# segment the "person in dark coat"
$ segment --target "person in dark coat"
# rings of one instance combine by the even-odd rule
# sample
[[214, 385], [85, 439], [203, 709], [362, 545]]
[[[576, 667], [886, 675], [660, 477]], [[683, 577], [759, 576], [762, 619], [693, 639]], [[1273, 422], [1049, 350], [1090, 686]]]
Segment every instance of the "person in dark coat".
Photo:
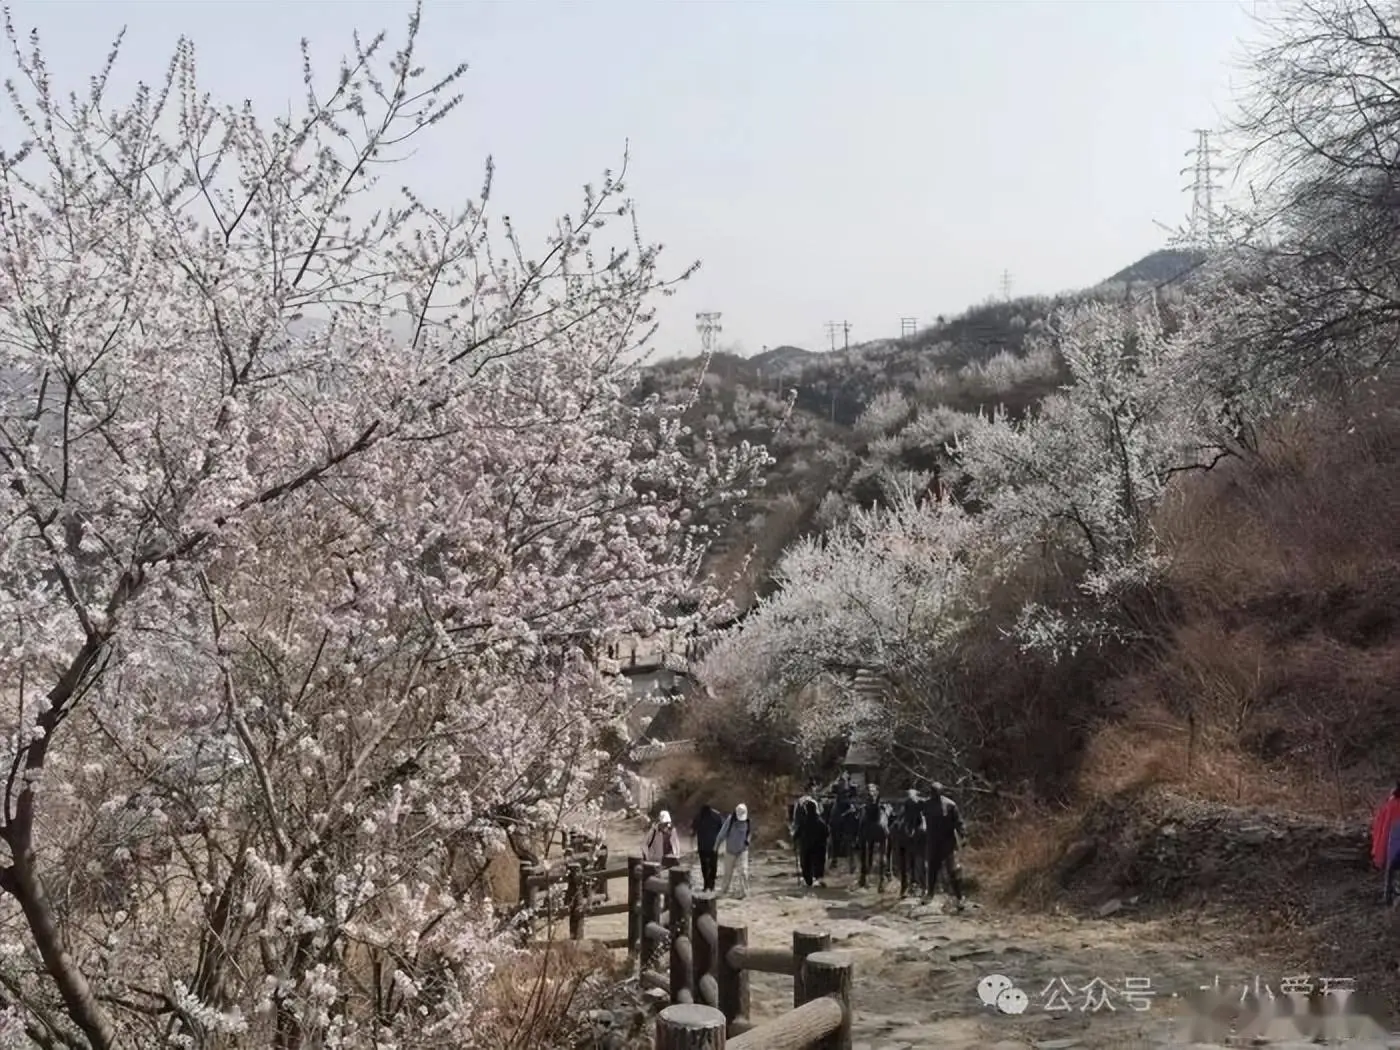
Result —
[[930, 898], [934, 895], [940, 875], [945, 877], [955, 897], [957, 911], [964, 910], [964, 896], [957, 850], [965, 844], [965, 827], [957, 804], [944, 794], [944, 785], [934, 782], [927, 803], [927, 893]]
[[825, 885], [824, 881], [829, 830], [815, 799], [807, 797], [800, 801], [795, 815], [793, 837], [798, 851], [802, 882], [808, 887]]
[[706, 804], [701, 807], [692, 823], [691, 829], [700, 863], [704, 891], [714, 891], [718, 867], [718, 843], [720, 830], [724, 817], [710, 805]]

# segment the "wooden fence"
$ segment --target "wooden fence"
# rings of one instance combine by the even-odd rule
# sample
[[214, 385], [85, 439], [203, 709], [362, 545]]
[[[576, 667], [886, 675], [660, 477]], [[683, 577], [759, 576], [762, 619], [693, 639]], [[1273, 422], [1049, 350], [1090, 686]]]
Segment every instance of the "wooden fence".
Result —
[[[544, 871], [523, 863], [520, 869], [522, 901], [535, 908], [539, 894], [557, 882], [566, 884], [570, 939], [583, 940], [588, 915], [628, 915], [627, 935], [598, 942], [612, 949], [627, 949], [642, 988], [664, 991], [670, 1003], [658, 1020], [655, 1050], [851, 1050], [851, 986], [854, 965], [846, 954], [832, 952], [829, 932], [794, 930], [790, 949], [750, 946], [747, 927], [719, 923], [716, 893], [692, 890], [689, 871], [679, 867], [675, 856], [657, 864], [629, 855], [626, 865], [608, 869], [605, 850], [596, 842], [575, 839], [562, 863]], [[750, 1019], [750, 973], [789, 975], [793, 978], [793, 1010], [755, 1027]], [[607, 880], [627, 877], [627, 901], [608, 902]]]
[[[637, 954], [638, 978], [642, 987], [667, 991], [671, 1004], [658, 1021], [656, 1050], [708, 1050], [726, 1046], [731, 1050], [851, 1050], [850, 989], [854, 965], [846, 955], [831, 952], [831, 934], [817, 931], [794, 931], [790, 950], [750, 946], [747, 927], [722, 924], [718, 919], [716, 893], [692, 890], [689, 871], [648, 862], [639, 864], [628, 894], [637, 902], [637, 919], [628, 926], [641, 937]], [[750, 1020], [750, 979], [753, 971], [793, 977], [793, 1011], [755, 1027]], [[661, 948], [669, 946], [666, 969], [659, 968]]]
[[[568, 917], [570, 940], [584, 939], [586, 917], [632, 913], [631, 900], [612, 902], [608, 884], [611, 879], [627, 877], [636, 858], [630, 858], [627, 865], [608, 868], [608, 851], [605, 843], [587, 836], [567, 831], [560, 834], [566, 855], [557, 864], [537, 866], [523, 861], [519, 866], [519, 901], [522, 906], [536, 913], [543, 911], [548, 918], [553, 916], [554, 887], [563, 884], [563, 909]], [[632, 950], [635, 938], [630, 936], [600, 941], [608, 948]]]

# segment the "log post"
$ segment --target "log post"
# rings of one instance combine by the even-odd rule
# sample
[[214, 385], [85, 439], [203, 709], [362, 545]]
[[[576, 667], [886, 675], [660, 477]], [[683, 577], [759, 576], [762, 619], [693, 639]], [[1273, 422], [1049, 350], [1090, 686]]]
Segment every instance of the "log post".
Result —
[[804, 981], [805, 977], [803, 965], [804, 960], [813, 953], [831, 950], [831, 935], [827, 932], [811, 930], [795, 930], [792, 935], [793, 975], [793, 1008], [803, 1005], [808, 999], [804, 992]]
[[[609, 885], [610, 880], [606, 878], [598, 878], [591, 892], [600, 896], [605, 903], [610, 900]], [[600, 872], [607, 870], [609, 857], [606, 844], [599, 846], [594, 870]]]
[[692, 929], [692, 895], [689, 871], [678, 867], [669, 869], [668, 926], [670, 936], [669, 971], [671, 1002], [675, 1004], [695, 1003], [695, 986]]
[[567, 866], [567, 884], [569, 927], [570, 940], [583, 940], [586, 912], [585, 887], [581, 863], [573, 862]]
[[660, 866], [654, 862], [643, 862], [642, 867], [641, 921], [642, 939], [638, 968], [639, 978], [652, 961], [646, 931], [648, 924], [660, 923], [662, 911], [662, 895], [645, 890], [645, 882], [659, 872]]
[[628, 944], [629, 968], [641, 954], [642, 928], [642, 884], [643, 880], [642, 869], [642, 857], [629, 855], [628, 862]]
[[518, 867], [518, 899], [521, 906], [528, 907], [532, 906], [531, 889], [529, 880], [532, 873], [532, 867], [530, 863], [521, 860]]
[[728, 1025], [728, 1035], [737, 1036], [752, 1027], [750, 1020], [750, 983], [747, 971], [734, 966], [731, 954], [735, 948], [747, 948], [748, 940], [747, 926], [729, 926], [721, 924], [718, 928], [719, 962], [718, 985], [719, 1008], [725, 1017]]
[[805, 974], [803, 979], [804, 993], [809, 1001], [825, 996], [835, 1000], [841, 1005], [843, 1017], [840, 1026], [822, 1041], [812, 1045], [811, 1050], [852, 1050], [852, 1008], [851, 993], [854, 964], [850, 954], [842, 952], [823, 951], [811, 954], [804, 961]]
[[719, 933], [717, 919], [717, 895], [712, 891], [698, 891], [692, 895], [692, 930], [694, 969], [696, 981], [696, 1002], [719, 1008], [719, 972], [721, 956], [719, 949]]
[[668, 1006], [659, 1013], [656, 1028], [655, 1050], [724, 1050], [726, 1040], [725, 1019], [722, 1013], [716, 1009], [701, 1005], [688, 1004]]

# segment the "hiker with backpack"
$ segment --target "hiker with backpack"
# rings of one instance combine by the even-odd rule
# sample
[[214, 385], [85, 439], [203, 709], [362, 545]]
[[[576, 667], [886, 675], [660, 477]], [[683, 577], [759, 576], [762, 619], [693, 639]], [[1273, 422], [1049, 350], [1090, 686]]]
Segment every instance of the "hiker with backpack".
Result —
[[644, 860], [662, 864], [669, 855], [679, 858], [681, 851], [679, 835], [673, 825], [670, 813], [663, 809], [658, 815], [657, 821], [644, 839], [642, 854]]
[[738, 899], [744, 899], [748, 894], [750, 886], [749, 867], [749, 854], [752, 838], [752, 826], [746, 805], [740, 802], [733, 812], [725, 817], [719, 833], [719, 840], [724, 860], [724, 884], [721, 893], [725, 896], [730, 896], [736, 873], [739, 878], [739, 890], [733, 895]]

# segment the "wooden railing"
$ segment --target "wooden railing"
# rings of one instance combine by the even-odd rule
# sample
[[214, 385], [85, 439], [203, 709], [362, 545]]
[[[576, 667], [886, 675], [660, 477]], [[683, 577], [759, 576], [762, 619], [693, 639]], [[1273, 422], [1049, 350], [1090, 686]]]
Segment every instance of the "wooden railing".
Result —
[[[522, 906], [536, 913], [543, 911], [547, 916], [552, 914], [553, 887], [562, 883], [565, 888], [563, 902], [568, 918], [570, 940], [583, 940], [587, 915], [631, 914], [631, 900], [611, 902], [608, 884], [611, 879], [628, 877], [634, 857], [627, 864], [609, 869], [607, 846], [599, 840], [571, 832], [562, 832], [565, 857], [554, 865], [538, 866], [523, 862], [519, 866], [519, 900]], [[610, 948], [632, 950], [634, 937], [609, 938], [600, 942]]]
[[704, 1004], [689, 1003], [672, 1005], [661, 1011], [657, 1023], [654, 1050], [852, 1050], [851, 988], [854, 964], [844, 952], [819, 951], [808, 956], [799, 964], [795, 1009], [730, 1039], [729, 1024], [724, 1011]]
[[[628, 895], [637, 901], [637, 920], [628, 928], [638, 930], [640, 943], [636, 953], [640, 985], [667, 992], [672, 1006], [662, 1012], [657, 1031], [657, 1050], [679, 1050], [682, 1046], [699, 1050], [727, 1046], [732, 1050], [851, 1050], [850, 988], [853, 965], [846, 956], [832, 952], [829, 932], [794, 930], [790, 950], [749, 946], [747, 927], [722, 924], [718, 920], [716, 893], [691, 889], [689, 871], [640, 861]], [[793, 1011], [755, 1027], [750, 1019], [750, 975], [753, 971], [793, 976]], [[657, 965], [666, 945], [670, 954], [665, 971]], [[684, 1026], [697, 1017], [705, 1021], [699, 1028]]]
[[[520, 867], [522, 901], [535, 908], [541, 892], [562, 881], [566, 885], [570, 939], [583, 940], [587, 916], [628, 915], [627, 936], [598, 941], [609, 948], [627, 949], [642, 988], [664, 992], [670, 1005], [661, 1012], [657, 1026], [655, 1050], [850, 1050], [852, 962], [845, 954], [831, 951], [831, 934], [822, 931], [794, 930], [791, 947], [781, 949], [750, 946], [747, 927], [719, 923], [716, 893], [692, 889], [689, 872], [671, 855], [659, 864], [629, 855], [626, 865], [608, 869], [606, 852], [597, 841], [576, 839], [566, 845], [573, 851], [552, 869], [541, 870], [524, 863]], [[750, 973], [789, 975], [793, 978], [793, 1010], [755, 1027], [750, 1018]], [[609, 903], [606, 882], [623, 876], [628, 879], [627, 901]]]

